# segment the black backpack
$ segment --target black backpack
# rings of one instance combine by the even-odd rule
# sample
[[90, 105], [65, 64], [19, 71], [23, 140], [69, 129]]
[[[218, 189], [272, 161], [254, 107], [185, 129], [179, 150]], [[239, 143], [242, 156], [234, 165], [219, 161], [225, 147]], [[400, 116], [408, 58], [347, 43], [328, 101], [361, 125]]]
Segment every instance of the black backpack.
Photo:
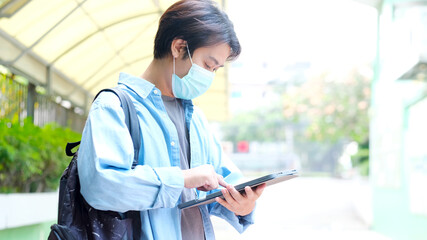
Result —
[[[51, 231], [48, 240], [76, 239], [74, 240], [86, 239], [90, 240], [97, 239], [124, 239], [128, 240], [141, 238], [141, 221], [139, 211], [130, 211], [122, 213], [111, 211], [103, 211], [95, 209], [88, 204], [80, 193], [80, 186], [77, 167], [77, 161], [78, 151], [72, 153], [72, 149], [79, 145], [80, 141], [73, 143], [68, 143], [66, 147], [66, 154], [73, 157], [70, 164], [64, 171], [60, 181], [59, 193], [58, 222], [51, 226]], [[107, 91], [112, 92], [117, 95], [120, 100], [125, 116], [125, 121], [132, 138], [134, 147], [134, 157], [132, 169], [137, 165], [139, 149], [141, 142], [140, 130], [135, 108], [127, 93], [117, 87], [115, 88], [102, 90], [96, 95], [95, 100], [101, 92]]]

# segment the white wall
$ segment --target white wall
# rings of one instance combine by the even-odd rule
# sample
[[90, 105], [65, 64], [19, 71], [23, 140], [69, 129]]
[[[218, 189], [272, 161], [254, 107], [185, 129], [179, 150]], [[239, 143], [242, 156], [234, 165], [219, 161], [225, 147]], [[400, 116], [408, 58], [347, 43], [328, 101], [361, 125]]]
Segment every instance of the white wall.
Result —
[[58, 192], [51, 192], [49, 193], [27, 193], [5, 194], [0, 194], [0, 229], [5, 229], [40, 223], [54, 220], [57, 218], [58, 202]]

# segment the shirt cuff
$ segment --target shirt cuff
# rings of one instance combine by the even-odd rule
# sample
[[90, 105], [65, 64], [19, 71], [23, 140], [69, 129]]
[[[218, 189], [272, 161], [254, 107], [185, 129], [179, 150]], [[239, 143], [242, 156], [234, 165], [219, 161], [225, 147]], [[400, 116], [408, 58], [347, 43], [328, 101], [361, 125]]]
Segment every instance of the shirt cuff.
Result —
[[161, 184], [160, 184], [158, 193], [156, 199], [154, 203], [153, 208], [157, 208], [161, 207], [166, 208], [172, 208], [176, 206], [181, 195], [182, 191], [184, 187], [184, 179], [183, 174], [181, 169], [177, 167], [161, 167], [157, 168], [153, 168]]
[[215, 203], [210, 213], [210, 214], [224, 219], [231, 225], [240, 233], [243, 233], [250, 225], [254, 224], [254, 215], [255, 207], [254, 209], [250, 214], [243, 216], [237, 216], [237, 215], [221, 205], [217, 203]]

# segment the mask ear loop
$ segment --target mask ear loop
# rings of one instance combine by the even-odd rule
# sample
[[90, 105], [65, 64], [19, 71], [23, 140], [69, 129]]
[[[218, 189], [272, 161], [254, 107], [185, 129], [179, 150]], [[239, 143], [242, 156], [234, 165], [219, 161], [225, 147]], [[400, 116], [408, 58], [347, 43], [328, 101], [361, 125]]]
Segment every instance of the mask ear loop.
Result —
[[187, 49], [188, 55], [192, 64], [193, 64], [192, 58], [191, 57], [188, 45], [188, 43], [186, 43], [187, 47]]
[[173, 55], [173, 75], [175, 75], [175, 58]]

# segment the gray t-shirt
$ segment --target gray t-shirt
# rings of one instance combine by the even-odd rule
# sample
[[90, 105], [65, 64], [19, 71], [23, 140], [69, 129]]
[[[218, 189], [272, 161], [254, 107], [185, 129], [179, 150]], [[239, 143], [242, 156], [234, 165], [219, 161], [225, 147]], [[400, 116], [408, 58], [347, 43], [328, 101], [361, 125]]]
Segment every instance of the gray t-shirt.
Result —
[[[185, 121], [185, 112], [181, 100], [175, 98], [162, 95], [162, 99], [167, 112], [170, 118], [174, 124], [177, 130], [180, 148], [180, 166], [182, 170], [189, 169], [190, 167], [190, 156], [189, 133]], [[185, 209], [181, 211], [181, 218], [182, 240], [204, 240], [205, 238], [202, 218], [199, 207], [195, 207], [191, 208]], [[194, 189], [184, 188], [181, 197], [183, 202], [197, 198]]]

